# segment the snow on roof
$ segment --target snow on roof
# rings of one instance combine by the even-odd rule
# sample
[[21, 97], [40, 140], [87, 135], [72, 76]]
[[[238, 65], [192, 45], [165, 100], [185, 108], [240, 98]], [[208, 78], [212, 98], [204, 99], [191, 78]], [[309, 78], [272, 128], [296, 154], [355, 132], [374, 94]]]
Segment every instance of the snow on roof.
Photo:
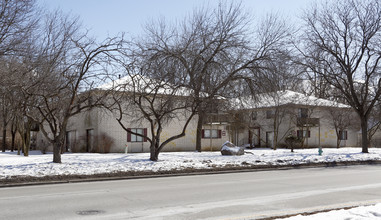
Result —
[[262, 94], [255, 98], [251, 97], [236, 98], [232, 103], [238, 104], [237, 109], [243, 109], [264, 108], [273, 107], [286, 105], [291, 104], [299, 105], [316, 106], [334, 107], [343, 108], [350, 108], [350, 106], [333, 101], [328, 100], [319, 98], [288, 90], [280, 91], [270, 93]]
[[160, 80], [150, 78], [140, 75], [129, 75], [102, 85], [96, 88], [102, 90], [113, 90], [127, 92], [150, 93], [169, 95], [188, 96], [192, 94], [192, 90], [182, 86], [177, 86], [171, 83]]
[[[96, 88], [102, 90], [113, 90], [126, 92], [149, 93], [154, 93], [167, 95], [186, 96], [190, 96], [194, 94], [194, 90], [183, 86], [178, 86], [174, 84], [160, 80], [156, 79], [149, 78], [141, 75], [128, 75], [121, 78], [104, 84]], [[200, 97], [209, 97], [209, 94], [205, 92], [200, 92]], [[219, 96], [215, 96], [215, 98], [220, 99], [224, 99], [224, 97]]]

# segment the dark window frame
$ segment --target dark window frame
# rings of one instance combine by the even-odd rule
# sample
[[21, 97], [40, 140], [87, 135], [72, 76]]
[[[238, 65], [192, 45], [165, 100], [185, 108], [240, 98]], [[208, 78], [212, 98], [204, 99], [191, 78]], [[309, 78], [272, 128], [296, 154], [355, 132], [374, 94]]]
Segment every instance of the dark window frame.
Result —
[[339, 133], [339, 138], [338, 136], [339, 140], [347, 140], [348, 138], [348, 131], [346, 130], [340, 130]]
[[[220, 129], [202, 129], [202, 138], [205, 139], [221, 139], [222, 137], [222, 130]], [[211, 131], [217, 131], [217, 136], [215, 136], [211, 135], [214, 133]], [[209, 131], [209, 134], [211, 134], [210, 136], [207, 136], [205, 131]]]
[[297, 137], [300, 138], [310, 138], [311, 136], [311, 131], [309, 130], [297, 130]]
[[250, 115], [250, 118], [252, 121], [257, 120], [257, 111], [252, 111]]
[[[136, 143], [148, 142], [147, 141], [147, 128], [132, 128], [128, 128], [127, 131], [127, 142]], [[140, 131], [140, 129], [143, 131], [139, 134], [144, 135], [142, 136], [136, 135], [129, 132], [130, 131], [135, 133], [139, 133], [136, 131], [139, 129]]]
[[308, 108], [299, 108], [298, 111], [298, 118], [308, 118], [309, 117], [308, 114]]
[[271, 119], [275, 118], [275, 111], [273, 110], [266, 110], [266, 119]]

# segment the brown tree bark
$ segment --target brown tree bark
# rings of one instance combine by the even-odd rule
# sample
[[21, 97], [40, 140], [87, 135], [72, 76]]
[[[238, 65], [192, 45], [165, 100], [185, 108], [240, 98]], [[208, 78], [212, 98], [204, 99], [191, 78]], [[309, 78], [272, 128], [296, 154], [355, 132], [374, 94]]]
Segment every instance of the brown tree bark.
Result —
[[[2, 152], [5, 152], [6, 150], [6, 137], [7, 131], [6, 133], [6, 128], [5, 127], [3, 128], [3, 132], [2, 147]], [[4, 125], [4, 124], [3, 122], [3, 127]]]
[[204, 111], [200, 110], [198, 110], [198, 116], [196, 136], [196, 150], [199, 152], [203, 151], [202, 150], [202, 127], [204, 122], [204, 118], [205, 114]]
[[60, 145], [59, 141], [55, 141], [53, 144], [53, 163], [61, 163], [61, 143]]
[[13, 152], [15, 147], [15, 141], [16, 135], [16, 131], [11, 130], [11, 134], [12, 138], [11, 143], [11, 152]]
[[362, 140], [361, 138], [362, 146], [362, 153], [369, 153], [368, 148], [368, 131], [367, 133], [368, 125], [368, 119], [364, 117], [362, 117], [360, 118], [361, 122], [361, 129], [362, 133], [361, 131]]

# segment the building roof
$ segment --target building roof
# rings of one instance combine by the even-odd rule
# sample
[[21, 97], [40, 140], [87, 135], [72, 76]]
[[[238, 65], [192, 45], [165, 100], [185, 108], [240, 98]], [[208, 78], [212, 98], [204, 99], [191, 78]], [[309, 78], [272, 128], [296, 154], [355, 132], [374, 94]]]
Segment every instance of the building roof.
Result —
[[156, 94], [167, 95], [188, 96], [192, 94], [192, 90], [187, 88], [183, 86], [178, 86], [171, 83], [160, 80], [150, 78], [140, 75], [128, 75], [122, 78], [103, 84], [96, 89], [103, 90], [114, 90], [124, 92], [151, 93], [151, 94], [155, 93]]
[[236, 106], [235, 109], [246, 109], [263, 108], [267, 108], [280, 106], [294, 104], [294, 105], [315, 106], [333, 107], [344, 108], [350, 108], [350, 106], [330, 100], [318, 98], [313, 96], [309, 96], [304, 94], [288, 90], [280, 91], [271, 93], [261, 94], [254, 98], [252, 97], [247, 97], [237, 98], [232, 101]]

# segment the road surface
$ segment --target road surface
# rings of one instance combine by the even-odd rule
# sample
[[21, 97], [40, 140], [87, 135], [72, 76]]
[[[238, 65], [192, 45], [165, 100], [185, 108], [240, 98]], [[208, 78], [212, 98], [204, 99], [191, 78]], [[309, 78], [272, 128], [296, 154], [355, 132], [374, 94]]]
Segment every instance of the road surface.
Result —
[[281, 170], [235, 173], [211, 175], [196, 175], [176, 177], [153, 178], [112, 181], [73, 183], [4, 188], [0, 188], [0, 219], [145, 219], [255, 219], [274, 216], [360, 205], [367, 205], [381, 202], [381, 165], [372, 166], [358, 166]]

